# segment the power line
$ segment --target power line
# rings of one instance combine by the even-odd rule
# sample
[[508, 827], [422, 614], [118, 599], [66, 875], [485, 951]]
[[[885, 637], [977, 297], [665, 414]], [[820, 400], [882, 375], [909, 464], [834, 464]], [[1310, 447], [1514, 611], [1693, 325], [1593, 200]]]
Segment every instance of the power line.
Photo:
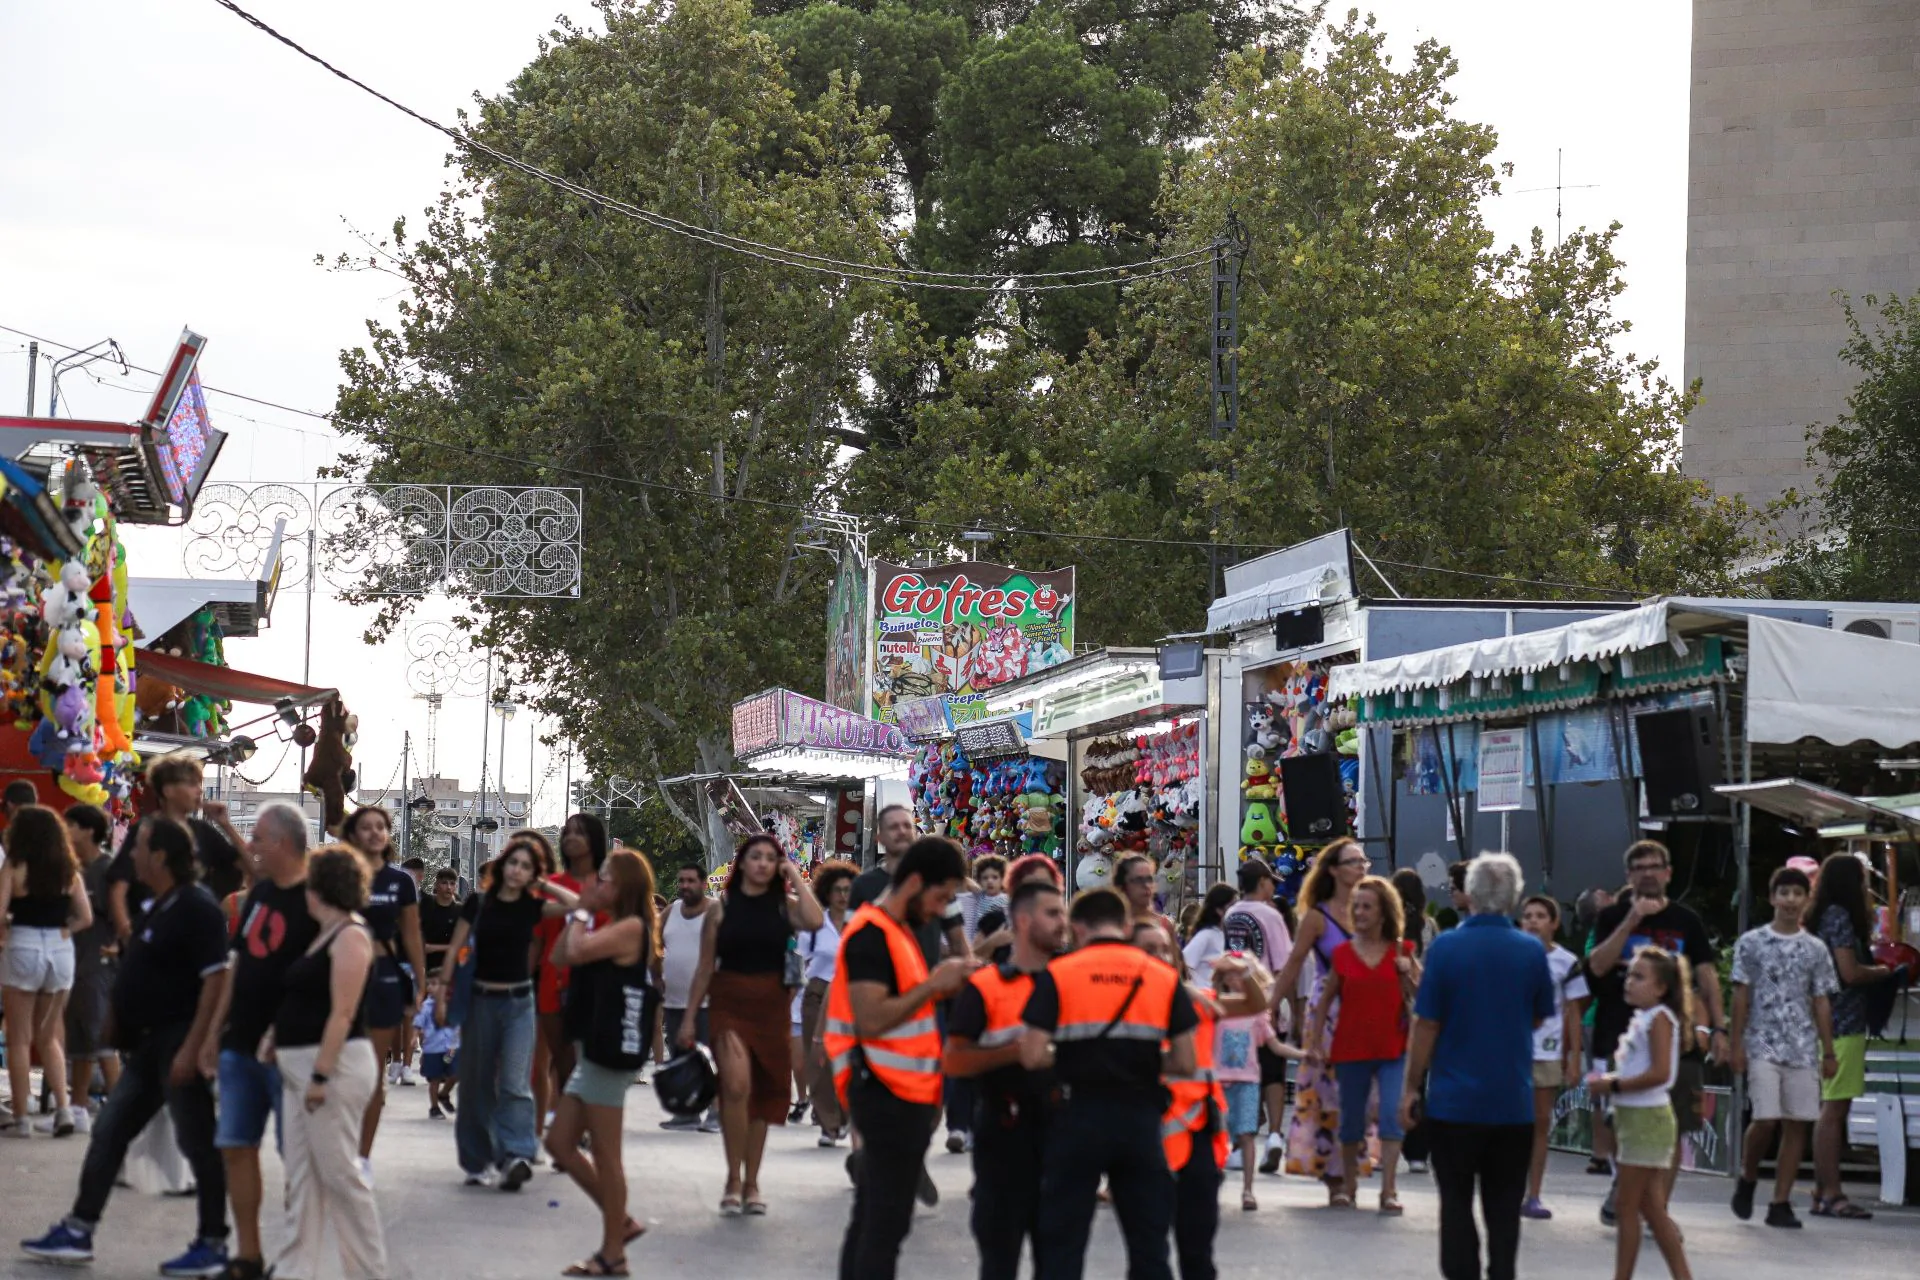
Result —
[[[1188, 272], [1204, 265], [1212, 253], [1211, 245], [1134, 264], [1026, 274], [946, 272], [851, 261], [755, 241], [687, 222], [608, 195], [514, 157], [459, 130], [439, 122], [385, 94], [309, 50], [229, 0], [213, 0], [216, 4], [340, 79], [411, 118], [443, 134], [463, 148], [608, 210], [706, 245], [775, 264], [850, 279], [920, 288], [980, 292], [1041, 292], [1115, 285]], [[1031, 284], [1026, 281], [1056, 281]]]
[[1646, 593], [1618, 588], [1607, 588], [1561, 581], [1536, 579], [1509, 575], [1493, 574], [1392, 560], [1374, 556], [1374, 563], [1395, 567], [1477, 579], [1600, 593], [1636, 598]]

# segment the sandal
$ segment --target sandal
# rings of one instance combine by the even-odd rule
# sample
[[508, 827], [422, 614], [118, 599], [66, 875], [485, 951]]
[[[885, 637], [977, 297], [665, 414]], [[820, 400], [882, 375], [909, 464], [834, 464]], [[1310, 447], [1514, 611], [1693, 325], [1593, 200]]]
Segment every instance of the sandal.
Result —
[[629, 1217], [626, 1226], [626, 1230], [623, 1236], [623, 1244], [630, 1244], [644, 1236], [648, 1230], [646, 1226]]
[[760, 1197], [757, 1186], [752, 1194], [744, 1194], [743, 1208], [746, 1216], [767, 1216], [767, 1203]]
[[1332, 1195], [1329, 1202], [1329, 1207], [1335, 1209], [1349, 1209], [1354, 1208], [1354, 1199], [1343, 1192], [1339, 1192]]
[[1829, 1200], [1816, 1199], [1811, 1212], [1813, 1216], [1819, 1216], [1850, 1220], [1871, 1220], [1874, 1216], [1872, 1212], [1860, 1207], [1843, 1195]]
[[587, 1260], [569, 1266], [560, 1273], [564, 1276], [573, 1277], [625, 1277], [631, 1275], [625, 1257], [615, 1261], [609, 1261], [597, 1252]]
[[731, 1217], [740, 1216], [743, 1211], [742, 1198], [734, 1192], [723, 1195], [719, 1203], [719, 1211], [722, 1217]]
[[1378, 1211], [1382, 1216], [1399, 1216], [1404, 1213], [1404, 1209], [1397, 1197], [1383, 1193], [1380, 1199]]
[[1252, 1193], [1245, 1193], [1241, 1198], [1241, 1210], [1248, 1212], [1256, 1211], [1258, 1207], [1256, 1199]]

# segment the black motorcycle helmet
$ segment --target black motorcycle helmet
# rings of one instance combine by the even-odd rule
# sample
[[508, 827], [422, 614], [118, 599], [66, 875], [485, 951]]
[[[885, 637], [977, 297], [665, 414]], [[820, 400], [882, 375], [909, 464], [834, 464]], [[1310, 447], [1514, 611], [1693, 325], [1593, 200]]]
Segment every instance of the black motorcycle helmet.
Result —
[[654, 1072], [653, 1085], [658, 1100], [663, 1109], [674, 1116], [688, 1117], [701, 1115], [712, 1105], [717, 1095], [717, 1072], [712, 1056], [706, 1046], [697, 1043], [691, 1048], [679, 1053]]

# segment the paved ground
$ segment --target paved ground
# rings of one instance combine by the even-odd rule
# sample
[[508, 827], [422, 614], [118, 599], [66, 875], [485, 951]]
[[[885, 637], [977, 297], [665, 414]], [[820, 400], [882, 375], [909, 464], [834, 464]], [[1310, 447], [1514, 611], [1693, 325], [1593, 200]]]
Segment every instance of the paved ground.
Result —
[[[719, 1219], [714, 1210], [721, 1188], [719, 1137], [661, 1132], [649, 1089], [631, 1093], [626, 1158], [635, 1210], [654, 1226], [631, 1253], [635, 1273], [768, 1278], [832, 1276], [848, 1201], [841, 1151], [818, 1150], [811, 1128], [774, 1132], [763, 1187], [772, 1209], [766, 1219]], [[591, 1251], [598, 1221], [570, 1181], [543, 1168], [519, 1195], [460, 1187], [449, 1124], [425, 1120], [424, 1088], [395, 1088], [375, 1159], [379, 1194], [399, 1279], [544, 1278]], [[1368, 1277], [1436, 1275], [1436, 1201], [1428, 1177], [1403, 1178], [1404, 1219], [1328, 1211], [1319, 1187], [1297, 1179], [1259, 1178], [1260, 1212], [1246, 1215], [1237, 1209], [1237, 1191], [1224, 1198], [1218, 1257], [1222, 1277], [1269, 1280], [1277, 1271]], [[1712, 1177], [1683, 1177], [1678, 1210], [1696, 1276], [1807, 1280], [1810, 1275], [1910, 1275], [1920, 1247], [1920, 1210], [1893, 1210], [1864, 1225], [1813, 1220], [1798, 1234], [1737, 1222], [1725, 1207], [1730, 1185]], [[85, 1139], [0, 1141], [0, 1279], [57, 1275], [13, 1252], [11, 1244], [64, 1212], [72, 1196]], [[1596, 1221], [1603, 1180], [1584, 1176], [1576, 1158], [1555, 1156], [1547, 1191], [1558, 1218], [1525, 1228], [1520, 1272], [1529, 1277], [1589, 1277], [1608, 1274], [1613, 1235]], [[191, 1202], [121, 1191], [109, 1207], [93, 1272], [102, 1277], [143, 1277], [186, 1242], [193, 1226]], [[917, 1218], [901, 1269], [916, 1280], [960, 1280], [973, 1274], [974, 1256], [966, 1229], [968, 1158], [938, 1153], [930, 1159], [943, 1201]], [[1117, 1231], [1103, 1212], [1087, 1275], [1117, 1277], [1124, 1271]], [[1658, 1277], [1663, 1269], [1650, 1244], [1639, 1274]], [[270, 1203], [279, 1179], [277, 1160], [267, 1156]], [[270, 1218], [268, 1244], [280, 1235]]]

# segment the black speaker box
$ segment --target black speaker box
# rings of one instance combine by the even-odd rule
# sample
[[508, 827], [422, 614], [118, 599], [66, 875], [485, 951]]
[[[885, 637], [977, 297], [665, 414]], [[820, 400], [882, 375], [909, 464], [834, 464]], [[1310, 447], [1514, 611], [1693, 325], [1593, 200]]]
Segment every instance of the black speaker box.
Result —
[[1670, 819], [1730, 814], [1730, 799], [1712, 790], [1720, 778], [1719, 722], [1716, 710], [1710, 703], [1642, 714], [1634, 719], [1648, 814], [1652, 817]]
[[1286, 824], [1289, 838], [1296, 843], [1325, 842], [1348, 833], [1347, 811], [1339, 768], [1339, 757], [1331, 752], [1282, 758], [1281, 771], [1286, 808]]
[[1324, 616], [1320, 605], [1314, 604], [1301, 609], [1276, 615], [1273, 621], [1276, 647], [1282, 651], [1313, 646], [1322, 643], [1324, 636]]

